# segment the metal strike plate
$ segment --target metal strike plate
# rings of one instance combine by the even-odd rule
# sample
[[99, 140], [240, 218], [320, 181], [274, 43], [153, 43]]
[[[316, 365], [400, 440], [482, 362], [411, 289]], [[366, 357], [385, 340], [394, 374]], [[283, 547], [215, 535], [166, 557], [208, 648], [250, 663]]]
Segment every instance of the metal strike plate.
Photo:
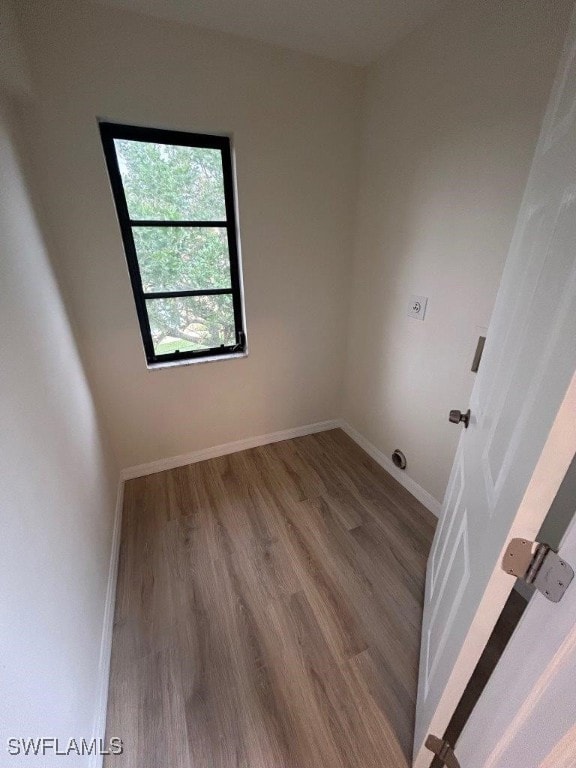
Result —
[[431, 734], [426, 737], [425, 747], [438, 757], [447, 768], [460, 768], [460, 764], [456, 757], [453, 749], [449, 743], [442, 739]]
[[486, 340], [486, 336], [480, 336], [476, 348], [474, 357], [471, 368], [471, 372], [478, 372]]
[[532, 585], [548, 599], [555, 603], [560, 601], [574, 576], [574, 570], [559, 555], [546, 544], [531, 541], [517, 538], [510, 541], [503, 558], [502, 567], [506, 572]]

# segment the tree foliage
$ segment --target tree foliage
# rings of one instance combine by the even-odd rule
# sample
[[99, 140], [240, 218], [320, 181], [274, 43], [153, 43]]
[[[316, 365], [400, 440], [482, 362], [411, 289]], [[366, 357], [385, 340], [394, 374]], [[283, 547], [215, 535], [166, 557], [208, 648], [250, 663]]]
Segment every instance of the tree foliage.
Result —
[[[161, 220], [224, 221], [226, 217], [221, 154], [219, 150], [159, 144], [116, 139], [115, 144], [130, 217], [134, 220]], [[135, 226], [132, 230], [145, 292], [188, 290], [205, 290], [231, 287], [226, 227], [141, 227]], [[234, 344], [235, 340], [232, 295], [196, 296], [146, 300], [156, 354]]]

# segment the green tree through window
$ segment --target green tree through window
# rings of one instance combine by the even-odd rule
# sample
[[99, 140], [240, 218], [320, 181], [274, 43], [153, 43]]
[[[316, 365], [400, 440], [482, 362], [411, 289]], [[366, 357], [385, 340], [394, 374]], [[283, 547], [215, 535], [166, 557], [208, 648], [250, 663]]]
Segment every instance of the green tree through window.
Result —
[[222, 137], [201, 136], [126, 127], [103, 123], [101, 130], [149, 363], [207, 353], [213, 354], [242, 350], [244, 340], [241, 311], [229, 140]]

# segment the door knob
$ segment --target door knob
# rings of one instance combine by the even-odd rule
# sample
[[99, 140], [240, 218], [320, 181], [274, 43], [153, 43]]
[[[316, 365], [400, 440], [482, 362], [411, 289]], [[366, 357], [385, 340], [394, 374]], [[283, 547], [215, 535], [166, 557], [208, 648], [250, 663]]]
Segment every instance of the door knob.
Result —
[[463, 423], [465, 428], [468, 428], [471, 414], [470, 409], [468, 409], [466, 413], [463, 413], [459, 410], [451, 410], [449, 416], [449, 421], [456, 424]]

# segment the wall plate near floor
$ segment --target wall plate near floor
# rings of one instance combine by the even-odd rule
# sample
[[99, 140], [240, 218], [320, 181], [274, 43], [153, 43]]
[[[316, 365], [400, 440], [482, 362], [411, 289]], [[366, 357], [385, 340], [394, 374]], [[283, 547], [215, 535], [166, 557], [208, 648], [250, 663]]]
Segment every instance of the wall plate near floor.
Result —
[[409, 317], [415, 318], [420, 320], [424, 320], [427, 304], [428, 298], [424, 296], [417, 295], [413, 295], [410, 297], [410, 301], [407, 313]]

